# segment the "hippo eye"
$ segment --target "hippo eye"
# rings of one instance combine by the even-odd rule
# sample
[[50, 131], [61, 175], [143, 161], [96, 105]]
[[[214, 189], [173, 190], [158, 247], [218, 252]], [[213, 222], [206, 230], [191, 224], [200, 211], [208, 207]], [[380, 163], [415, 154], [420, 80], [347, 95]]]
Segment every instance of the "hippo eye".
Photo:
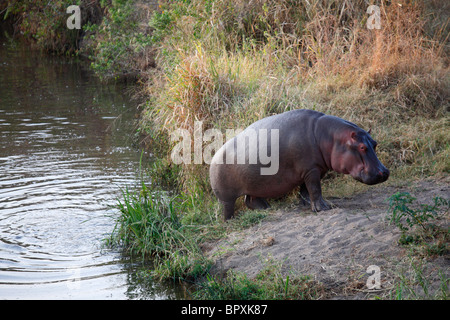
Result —
[[366, 151], [366, 149], [367, 149], [365, 145], [361, 145], [360, 148], [361, 151]]

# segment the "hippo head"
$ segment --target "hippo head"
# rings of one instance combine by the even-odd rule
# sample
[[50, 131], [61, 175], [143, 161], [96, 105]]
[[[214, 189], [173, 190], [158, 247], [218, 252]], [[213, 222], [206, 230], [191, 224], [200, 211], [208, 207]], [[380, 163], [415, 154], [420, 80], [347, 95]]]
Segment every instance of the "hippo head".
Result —
[[359, 128], [355, 128], [354, 130], [349, 130], [344, 133], [339, 142], [337, 147], [333, 151], [331, 158], [331, 163], [333, 170], [345, 174], [349, 174], [355, 179], [366, 184], [371, 185], [377, 184], [386, 181], [389, 176], [389, 170], [380, 162], [375, 153], [377, 142], [370, 137], [369, 133]]

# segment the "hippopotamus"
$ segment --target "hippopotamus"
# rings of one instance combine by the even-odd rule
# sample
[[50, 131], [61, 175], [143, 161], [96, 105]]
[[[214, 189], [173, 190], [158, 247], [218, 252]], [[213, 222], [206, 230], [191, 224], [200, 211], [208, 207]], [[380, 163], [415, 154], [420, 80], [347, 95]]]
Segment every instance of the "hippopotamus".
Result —
[[354, 124], [338, 117], [311, 110], [298, 109], [267, 117], [255, 122], [233, 138], [227, 141], [215, 154], [210, 163], [210, 182], [214, 194], [223, 205], [224, 221], [234, 217], [235, 202], [239, 196], [245, 196], [245, 204], [252, 209], [264, 209], [270, 207], [265, 198], [276, 198], [284, 195], [299, 186], [301, 203], [305, 205], [310, 204], [312, 210], [316, 212], [332, 208], [322, 199], [321, 180], [327, 171], [332, 170], [339, 173], [348, 174], [358, 181], [370, 185], [381, 183], [388, 179], [389, 171], [378, 159], [375, 152], [377, 143], [368, 132]]

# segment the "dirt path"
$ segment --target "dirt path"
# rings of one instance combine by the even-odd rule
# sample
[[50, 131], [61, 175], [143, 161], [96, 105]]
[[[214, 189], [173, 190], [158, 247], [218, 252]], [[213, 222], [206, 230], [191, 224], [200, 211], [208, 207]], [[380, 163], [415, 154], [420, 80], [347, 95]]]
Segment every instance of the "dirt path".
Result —
[[[385, 199], [397, 191], [406, 191], [416, 196], [418, 200], [429, 204], [434, 196], [450, 197], [449, 179], [438, 181], [423, 181], [408, 187], [378, 187], [350, 198], [335, 199], [331, 202], [337, 207], [332, 210], [315, 214], [305, 208], [283, 209], [274, 211], [261, 223], [243, 231], [234, 232], [211, 246], [207, 254], [216, 261], [215, 269], [222, 272], [231, 269], [242, 271], [253, 277], [263, 268], [265, 259], [283, 260], [282, 271], [311, 275], [326, 287], [330, 298], [367, 298], [368, 291], [366, 285], [368, 275], [365, 270], [371, 265], [380, 266], [382, 290], [389, 290], [396, 273], [402, 263], [407, 267], [407, 260], [408, 249], [397, 244], [401, 233], [394, 225], [388, 225], [385, 219], [388, 206]], [[443, 269], [449, 277], [449, 254], [436, 258], [426, 259], [432, 270]], [[448, 215], [442, 223], [448, 224]]]

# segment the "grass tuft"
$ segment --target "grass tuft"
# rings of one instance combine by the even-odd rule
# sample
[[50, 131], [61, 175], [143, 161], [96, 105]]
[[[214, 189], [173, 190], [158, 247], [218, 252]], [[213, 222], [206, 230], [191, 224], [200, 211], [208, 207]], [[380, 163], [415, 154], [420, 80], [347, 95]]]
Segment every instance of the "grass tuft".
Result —
[[264, 262], [264, 268], [254, 278], [250, 278], [244, 273], [231, 270], [227, 272], [226, 276], [222, 278], [214, 276], [208, 275], [205, 281], [200, 284], [200, 288], [195, 293], [195, 298], [199, 299], [228, 300], [303, 300], [319, 299], [324, 294], [322, 285], [313, 280], [310, 276], [306, 276], [291, 274], [284, 276], [281, 271], [281, 264], [270, 259]]
[[204, 257], [198, 245], [197, 226], [185, 224], [180, 219], [181, 213], [185, 211], [184, 205], [179, 196], [171, 196], [169, 193], [147, 187], [143, 182], [140, 191], [132, 193], [127, 188], [123, 192], [122, 199], [118, 200], [117, 208], [120, 212], [115, 228], [111, 235], [107, 240], [107, 244], [111, 247], [121, 247], [129, 254], [152, 258], [153, 268], [152, 275], [162, 279], [169, 278], [182, 278], [187, 279], [199, 277], [207, 272], [213, 263]]

